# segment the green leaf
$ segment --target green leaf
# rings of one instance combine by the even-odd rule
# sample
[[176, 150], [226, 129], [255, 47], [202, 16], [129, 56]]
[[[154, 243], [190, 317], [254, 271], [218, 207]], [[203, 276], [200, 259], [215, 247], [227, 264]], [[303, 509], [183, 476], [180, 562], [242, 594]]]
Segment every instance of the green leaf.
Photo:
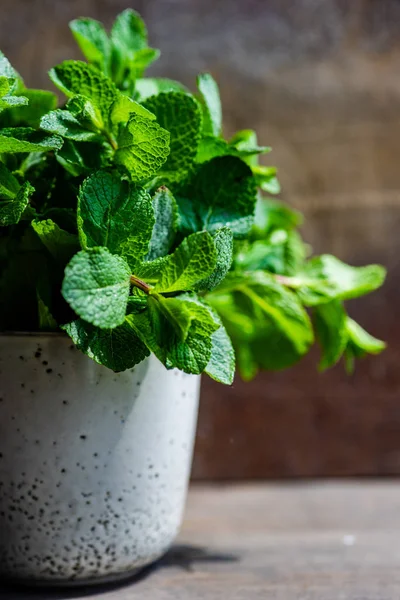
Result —
[[367, 354], [371, 354], [375, 355], [381, 353], [386, 348], [386, 344], [382, 341], [372, 336], [357, 323], [349, 317], [347, 317], [346, 324], [346, 329], [348, 336], [348, 342], [344, 354], [346, 369], [348, 373], [352, 373], [354, 369], [354, 362], [356, 358], [362, 358]]
[[40, 331], [53, 331], [58, 329], [58, 325], [50, 310], [48, 306], [42, 298], [38, 290], [37, 291], [38, 315], [39, 327]]
[[[176, 298], [164, 299], [164, 305], [161, 309], [158, 297], [150, 296], [148, 310], [137, 314], [128, 315], [127, 319], [135, 329], [137, 334], [148, 347], [168, 369], [178, 368], [187, 373], [198, 374], [202, 373], [210, 360], [212, 347], [212, 334], [218, 329], [219, 325], [216, 321], [210, 308], [199, 301], [195, 296], [182, 295]], [[176, 328], [178, 319], [182, 320], [185, 331], [184, 340], [181, 331], [177, 333]], [[166, 312], [165, 303], [172, 307]], [[172, 311], [175, 318], [169, 320]], [[190, 326], [187, 330], [187, 321], [190, 320]]]
[[145, 118], [152, 120], [156, 119], [155, 115], [148, 110], [142, 105], [125, 95], [121, 94], [111, 106], [110, 119], [112, 126], [117, 128], [120, 123], [126, 123], [132, 114], [136, 114]]
[[256, 204], [255, 217], [254, 225], [250, 235], [250, 240], [258, 239], [263, 240], [275, 230], [282, 230], [290, 231], [298, 227], [302, 224], [303, 220], [301, 213], [290, 208], [282, 202], [259, 197]]
[[89, 98], [100, 111], [104, 121], [107, 122], [109, 111], [111, 106], [118, 96], [119, 93], [113, 82], [92, 65], [79, 61], [68, 60], [50, 70], [49, 74], [50, 78], [56, 87], [62, 91], [67, 97], [71, 97], [75, 95], [81, 95]]
[[164, 186], [157, 190], [152, 199], [153, 208], [155, 217], [155, 221], [150, 242], [150, 248], [146, 258], [148, 260], [153, 260], [168, 254], [174, 241], [178, 225], [178, 209], [177, 204], [171, 192]]
[[267, 193], [275, 195], [280, 193], [281, 189], [279, 181], [276, 176], [277, 170], [275, 167], [259, 165], [253, 165], [252, 170], [256, 180], [257, 186]]
[[381, 265], [371, 265], [363, 267], [353, 267], [330, 255], [323, 255], [312, 259], [304, 266], [303, 272], [298, 273], [293, 280], [292, 286], [296, 289], [303, 303], [308, 306], [314, 306], [334, 299], [343, 300], [359, 297], [375, 290], [383, 284], [386, 272]]
[[0, 50], [0, 76], [13, 80], [14, 80], [15, 84], [19, 81], [21, 81], [20, 77], [16, 70], [12, 67], [10, 63], [3, 53]]
[[56, 109], [43, 117], [40, 124], [42, 130], [57, 134], [67, 139], [83, 142], [88, 142], [99, 139], [99, 135], [98, 132], [91, 131], [82, 126], [79, 120], [72, 114], [68, 110]]
[[144, 48], [135, 52], [134, 58], [131, 63], [131, 69], [135, 77], [142, 77], [146, 69], [154, 62], [159, 58], [161, 53], [158, 49], [150, 48]]
[[87, 60], [101, 70], [108, 74], [109, 63], [111, 55], [111, 48], [109, 39], [103, 25], [99, 22], [93, 19], [87, 18], [80, 18], [70, 22], [70, 28], [76, 41]]
[[118, 256], [113, 255], [105, 248], [94, 248], [89, 251], [78, 252], [72, 259], [65, 269], [65, 276], [62, 286], [62, 293], [65, 299], [80, 317], [86, 321], [103, 329], [110, 329], [122, 325], [124, 321], [130, 287], [130, 270], [126, 262]]
[[116, 372], [122, 371], [132, 368], [146, 358], [150, 354], [147, 348], [140, 340], [127, 319], [119, 326], [113, 329], [101, 329], [90, 324], [80, 319], [78, 319], [64, 326], [63, 328], [73, 341], [77, 348], [96, 362]]
[[217, 230], [213, 237], [217, 258], [216, 266], [211, 275], [201, 281], [198, 285], [198, 289], [205, 290], [211, 290], [218, 286], [223, 280], [231, 267], [233, 254], [233, 235], [231, 231], [227, 226]]
[[90, 248], [98, 246], [106, 246], [111, 252], [124, 256], [128, 261], [132, 270], [148, 251], [154, 223], [154, 213], [151, 199], [144, 189], [135, 187], [126, 181], [122, 181], [120, 177], [103, 171], [99, 171], [86, 179], [81, 188], [78, 199], [78, 226], [81, 243], [84, 248]]
[[350, 344], [351, 343], [355, 351], [356, 356], [362, 356], [367, 353], [372, 354], [380, 354], [386, 347], [385, 342], [376, 338], [363, 329], [359, 324], [349, 317], [347, 317], [346, 326]]
[[2, 114], [2, 120], [4, 117], [6, 126], [17, 126], [37, 128], [39, 126], [41, 118], [47, 113], [56, 108], [57, 104], [57, 97], [51, 92], [43, 90], [27, 89], [22, 90], [23, 98], [27, 98], [27, 105], [15, 106], [9, 108], [6, 112]]
[[170, 153], [166, 162], [163, 167], [163, 171], [181, 172], [183, 176], [192, 168], [196, 155], [201, 132], [202, 118], [200, 107], [198, 103], [193, 96], [180, 92], [164, 92], [145, 100], [145, 107], [155, 115], [159, 124], [170, 133]]
[[204, 109], [204, 120], [203, 133], [218, 137], [221, 133], [222, 127], [222, 111], [218, 85], [210, 74], [205, 73], [198, 76], [197, 83]]
[[132, 9], [127, 9], [118, 15], [113, 25], [111, 32], [111, 39], [114, 45], [121, 48], [122, 52], [134, 57], [134, 53], [147, 47], [147, 30], [144, 22], [138, 13]]
[[108, 144], [93, 142], [89, 144], [85, 142], [75, 142], [71, 140], [65, 140], [62, 148], [57, 153], [57, 161], [62, 165], [64, 169], [74, 177], [85, 175], [89, 174], [108, 165], [111, 158], [110, 154], [111, 148]]
[[236, 362], [235, 359], [235, 354], [232, 342], [219, 316], [214, 312], [215, 320], [221, 325], [211, 336], [212, 345], [211, 356], [209, 361], [204, 371], [213, 379], [219, 382], [227, 385], [231, 385], [234, 379]]
[[126, 167], [134, 181], [138, 181], [149, 178], [156, 173], [165, 162], [169, 153], [169, 133], [158, 125], [156, 122], [143, 118], [139, 115], [133, 114], [125, 127], [121, 129], [118, 138], [118, 149], [115, 154], [115, 162]]
[[200, 230], [204, 229], [214, 232], [222, 227], [227, 226], [232, 230], [234, 237], [243, 237], [249, 230], [253, 222], [256, 199], [256, 189], [250, 168], [241, 160], [235, 157], [226, 156], [216, 158], [200, 166], [188, 183], [182, 190], [177, 198], [182, 216], [187, 210], [187, 203], [190, 203], [196, 222], [196, 228]]
[[197, 152], [196, 159], [197, 163], [204, 163], [216, 157], [227, 156], [234, 156], [242, 159], [253, 169], [252, 163], [254, 158], [259, 154], [269, 152], [271, 148], [267, 147], [252, 146], [241, 143], [236, 146], [223, 140], [224, 139], [210, 136], [204, 136], [200, 141]]
[[44, 245], [53, 257], [58, 261], [63, 264], [67, 263], [71, 258], [79, 249], [79, 243], [77, 235], [72, 234], [62, 229], [51, 219], [44, 220], [33, 220], [31, 224], [34, 230]]
[[220, 316], [234, 345], [240, 370], [245, 379], [254, 376], [258, 369], [284, 369], [298, 361], [309, 349], [313, 341], [313, 334], [309, 317], [294, 294], [282, 286], [270, 275], [265, 272], [255, 272], [240, 276], [233, 274], [227, 277], [215, 292], [208, 294], [207, 300]]
[[246, 163], [253, 168], [258, 162], [258, 155], [267, 153], [271, 151], [271, 148], [267, 146], [258, 146], [257, 135], [255, 131], [247, 129], [248, 130], [241, 130], [234, 135], [229, 142], [230, 146], [233, 146], [240, 156], [242, 156]]
[[4, 200], [13, 199], [16, 195], [20, 189], [20, 185], [18, 181], [6, 167], [1, 161], [0, 163], [0, 199]]
[[14, 197], [9, 196], [2, 199], [0, 199], [0, 226], [4, 227], [18, 223], [29, 203], [30, 198], [35, 190], [27, 181], [18, 191]]
[[348, 334], [346, 326], [347, 316], [345, 311], [341, 302], [333, 301], [317, 307], [314, 312], [314, 321], [316, 336], [321, 348], [322, 355], [319, 365], [319, 369], [323, 371], [335, 365], [340, 359], [348, 343]]
[[[164, 293], [193, 290], [197, 285], [205, 276], [209, 276], [214, 271], [216, 263], [216, 252], [214, 243], [211, 235], [206, 232], [200, 232], [191, 235], [184, 239], [177, 249], [158, 263], [160, 267], [158, 276], [154, 291]], [[139, 269], [138, 276], [145, 277]], [[143, 269], [149, 268], [145, 263]]]
[[189, 90], [181, 83], [167, 78], [138, 78], [135, 83], [135, 92], [140, 102], [142, 102], [152, 96], [168, 92], [184, 92], [188, 93]]
[[29, 128], [5, 128], [0, 130], [0, 153], [14, 153], [37, 152], [53, 150], [57, 150], [61, 148], [63, 143], [62, 139], [58, 136], [49, 134]]

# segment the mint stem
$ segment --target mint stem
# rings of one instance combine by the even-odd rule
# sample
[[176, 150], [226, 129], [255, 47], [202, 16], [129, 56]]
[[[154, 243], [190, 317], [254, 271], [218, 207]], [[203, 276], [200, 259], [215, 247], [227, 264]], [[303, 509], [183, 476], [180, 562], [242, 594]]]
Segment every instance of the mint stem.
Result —
[[136, 287], [137, 287], [146, 293], [149, 294], [152, 288], [153, 287], [147, 284], [147, 283], [133, 275], [131, 275], [130, 278], [130, 283]]

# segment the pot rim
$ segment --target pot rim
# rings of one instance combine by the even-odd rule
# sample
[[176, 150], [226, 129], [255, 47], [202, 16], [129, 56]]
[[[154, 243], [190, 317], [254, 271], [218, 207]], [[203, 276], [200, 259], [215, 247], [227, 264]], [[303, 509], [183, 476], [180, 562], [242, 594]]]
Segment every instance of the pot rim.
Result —
[[52, 331], [47, 332], [43, 331], [34, 332], [24, 331], [7, 331], [3, 332], [0, 332], [0, 338], [16, 338], [20, 337], [33, 338], [37, 337], [38, 338], [62, 338], [64, 339], [70, 337], [64, 332], [60, 331], [56, 331], [52, 332]]

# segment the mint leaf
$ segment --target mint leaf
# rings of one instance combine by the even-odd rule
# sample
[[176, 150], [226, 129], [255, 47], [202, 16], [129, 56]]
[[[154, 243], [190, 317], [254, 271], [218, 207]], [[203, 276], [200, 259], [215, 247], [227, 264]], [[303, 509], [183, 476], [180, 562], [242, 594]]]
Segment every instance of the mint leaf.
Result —
[[297, 274], [292, 283], [303, 303], [308, 306], [314, 306], [334, 299], [343, 300], [359, 297], [375, 290], [383, 284], [386, 272], [384, 268], [379, 265], [371, 265], [363, 267], [353, 267], [330, 255], [324, 255], [311, 259], [305, 266], [302, 272]]
[[348, 343], [348, 333], [346, 328], [347, 316], [342, 304], [336, 300], [317, 307], [314, 312], [314, 322], [317, 339], [321, 347], [322, 354], [319, 366], [319, 370], [323, 371], [335, 365], [340, 359]]
[[222, 126], [222, 111], [218, 85], [210, 74], [205, 73], [198, 76], [197, 83], [203, 105], [204, 124], [203, 129], [204, 134], [209, 134], [217, 137], [221, 134]]
[[134, 58], [134, 53], [147, 47], [147, 29], [145, 23], [137, 12], [132, 9], [127, 9], [118, 15], [113, 25], [111, 32], [111, 39], [114, 45], [121, 48], [122, 52], [128, 54], [129, 58]]
[[67, 139], [83, 142], [87, 142], [99, 140], [99, 133], [94, 131], [90, 131], [85, 128], [76, 117], [67, 110], [56, 109], [43, 117], [40, 124], [41, 128], [46, 131], [57, 134]]
[[14, 81], [15, 88], [20, 81], [21, 83], [21, 79], [19, 75], [16, 70], [12, 67], [10, 63], [3, 53], [0, 50], [0, 77], [4, 77]]
[[165, 162], [169, 153], [169, 133], [159, 126], [156, 122], [143, 118], [139, 115], [133, 114], [130, 118], [126, 126], [121, 129], [118, 138], [118, 149], [115, 154], [115, 162], [126, 167], [134, 181], [138, 181], [149, 178], [156, 173]]
[[65, 276], [62, 286], [62, 293], [65, 299], [80, 317], [86, 321], [103, 329], [110, 329], [122, 325], [124, 321], [130, 287], [130, 270], [126, 262], [121, 258], [112, 254], [105, 248], [95, 248], [88, 251], [81, 251], [75, 255], [65, 269]]
[[183, 177], [191, 168], [194, 162], [200, 137], [202, 121], [200, 106], [193, 96], [180, 92], [164, 92], [145, 100], [145, 107], [155, 115], [159, 124], [170, 133], [170, 153], [166, 162], [163, 167], [163, 171], [168, 171], [181, 172]]
[[123, 255], [128, 261], [132, 270], [148, 251], [154, 223], [154, 214], [151, 199], [144, 189], [135, 187], [126, 181], [121, 181], [120, 177], [103, 171], [99, 171], [84, 181], [78, 199], [78, 226], [81, 242], [84, 248], [90, 248], [98, 246], [105, 246], [113, 253]]
[[168, 254], [174, 241], [178, 225], [178, 209], [177, 204], [171, 192], [163, 186], [157, 190], [152, 199], [152, 203], [154, 212], [155, 220], [150, 243], [150, 248], [146, 258], [148, 260], [153, 260]]
[[4, 227], [18, 223], [29, 203], [30, 198], [35, 190], [27, 181], [18, 191], [14, 197], [6, 196], [2, 198], [0, 196], [0, 226]]
[[[211, 235], [206, 232], [200, 232], [191, 235], [184, 239], [175, 251], [161, 260], [155, 261], [158, 268], [158, 275], [154, 291], [164, 293], [193, 290], [202, 279], [214, 271], [216, 263], [216, 252], [214, 243]], [[142, 266], [143, 270], [139, 269], [138, 276], [146, 278], [149, 273], [148, 269], [151, 268], [151, 262]]]
[[216, 321], [221, 326], [211, 335], [212, 347], [210, 359], [205, 369], [205, 371], [210, 377], [219, 382], [227, 385], [231, 385], [234, 379], [236, 362], [235, 359], [235, 354], [231, 340], [222, 322], [217, 313], [213, 313]]
[[38, 290], [37, 292], [38, 313], [38, 317], [39, 327], [40, 331], [53, 331], [58, 329], [58, 325], [50, 310], [48, 306], [42, 298]]
[[255, 214], [255, 221], [250, 236], [250, 240], [258, 239], [263, 240], [275, 230], [282, 230], [290, 231], [300, 226], [303, 221], [302, 216], [299, 212], [292, 209], [282, 202], [278, 201], [259, 197], [257, 200]]
[[155, 96], [161, 93], [172, 92], [184, 92], [188, 93], [189, 90], [181, 83], [167, 78], [138, 78], [135, 83], [135, 92], [138, 100], [142, 102], [152, 96]]
[[119, 93], [113, 82], [99, 71], [92, 65], [79, 61], [73, 61], [65, 61], [52, 69], [49, 73], [50, 78], [56, 87], [62, 91], [69, 98], [75, 95], [81, 95], [89, 98], [100, 111], [104, 121], [107, 122], [109, 111], [111, 106], [118, 96]]
[[216, 231], [215, 235], [213, 237], [217, 258], [215, 269], [210, 276], [202, 280], [198, 285], [198, 289], [207, 290], [211, 290], [218, 286], [223, 280], [231, 267], [233, 255], [233, 235], [231, 231], [227, 226]]
[[103, 25], [99, 22], [93, 19], [87, 18], [80, 18], [70, 22], [70, 28], [76, 41], [87, 60], [99, 69], [108, 74], [109, 64], [111, 53], [111, 48], [109, 39]]
[[63, 143], [62, 139], [58, 136], [49, 134], [29, 128], [5, 128], [0, 130], [0, 153], [14, 153], [37, 152], [60, 149]]
[[142, 105], [125, 95], [120, 94], [111, 107], [110, 117], [110, 121], [113, 127], [118, 128], [119, 123], [126, 123], [132, 114], [136, 114], [143, 117], [151, 120], [155, 120], [155, 115], [148, 110]]
[[[164, 305], [161, 309], [158, 297], [150, 296], [148, 301], [149, 305], [147, 310], [138, 314], [129, 315], [127, 319], [135, 329], [137, 334], [148, 347], [168, 369], [178, 368], [187, 373], [198, 374], [203, 372], [211, 357], [212, 343], [211, 336], [219, 327], [210, 308], [199, 301], [195, 296], [183, 295], [176, 298], [163, 299]], [[184, 333], [177, 331], [177, 323], [181, 319]], [[165, 309], [165, 305], [169, 305], [169, 310]], [[169, 315], [174, 312], [174, 319]]]
[[51, 219], [44, 220], [33, 220], [31, 224], [34, 230], [44, 245], [53, 257], [62, 264], [66, 264], [77, 251], [78, 251], [79, 247], [78, 237], [62, 229]]
[[358, 351], [356, 355], [361, 356], [367, 353], [372, 354], [378, 354], [386, 348], [386, 344], [382, 341], [376, 338], [363, 329], [359, 324], [349, 317], [347, 317], [346, 323], [346, 327], [349, 338], [349, 341]]
[[14, 126], [31, 127], [35, 128], [39, 127], [41, 118], [47, 113], [56, 108], [57, 102], [57, 97], [51, 92], [43, 90], [27, 89], [22, 89], [22, 96], [14, 96], [23, 98], [24, 102], [20, 105], [9, 107], [6, 111], [2, 113], [1, 118], [2, 123], [6, 126]]
[[207, 300], [220, 316], [234, 344], [238, 363], [242, 376], [246, 379], [253, 377], [259, 368], [266, 369], [284, 369], [298, 361], [309, 349], [313, 341], [313, 333], [309, 317], [293, 292], [284, 288], [272, 276], [265, 272], [255, 272], [246, 274], [228, 276], [218, 289], [207, 296]]
[[[253, 222], [256, 199], [256, 189], [250, 168], [240, 159], [228, 156], [216, 158], [200, 166], [188, 183], [182, 190], [177, 198], [182, 215], [186, 210], [189, 201], [193, 211], [197, 229], [204, 229], [213, 232], [222, 227], [227, 226], [232, 230], [234, 237], [243, 237], [249, 230]], [[186, 204], [185, 200], [190, 199]]]
[[0, 199], [4, 200], [13, 199], [19, 191], [20, 185], [18, 181], [6, 167], [1, 161], [0, 164]]
[[256, 166], [258, 161], [257, 155], [267, 153], [271, 151], [271, 148], [267, 146], [258, 146], [257, 135], [255, 131], [248, 129], [246, 130], [242, 130], [236, 133], [231, 139], [229, 143], [244, 159], [250, 166]]
[[267, 193], [275, 195], [280, 193], [281, 189], [279, 181], [276, 175], [277, 171], [276, 167], [257, 165], [253, 165], [252, 170], [256, 180], [257, 186]]
[[146, 358], [150, 354], [146, 346], [142, 343], [129, 323], [127, 318], [121, 325], [113, 329], [101, 329], [90, 324], [80, 319], [78, 319], [64, 326], [63, 328], [73, 341], [77, 348], [96, 362], [116, 372], [122, 371], [132, 368]]
[[354, 369], [354, 362], [356, 358], [362, 358], [367, 354], [371, 354], [375, 355], [381, 353], [386, 348], [386, 344], [382, 341], [372, 336], [357, 323], [349, 317], [347, 317], [346, 324], [346, 329], [348, 337], [348, 342], [344, 354], [346, 369], [348, 373], [352, 373]]
[[89, 174], [108, 165], [110, 161], [110, 146], [101, 143], [93, 142], [89, 144], [85, 142], [75, 142], [71, 140], [65, 140], [62, 148], [57, 153], [57, 160], [68, 173], [75, 177]]

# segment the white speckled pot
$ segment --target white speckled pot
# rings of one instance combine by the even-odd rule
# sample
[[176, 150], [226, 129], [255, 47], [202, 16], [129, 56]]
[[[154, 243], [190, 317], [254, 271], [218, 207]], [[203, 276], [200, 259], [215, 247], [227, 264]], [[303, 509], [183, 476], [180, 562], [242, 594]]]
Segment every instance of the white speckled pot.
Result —
[[200, 378], [165, 369], [153, 356], [129, 371], [116, 374], [96, 364], [77, 350], [66, 336], [51, 335], [0, 335], [0, 575], [20, 580], [60, 584], [86, 583], [123, 578], [162, 555], [172, 543], [180, 526], [189, 477], [197, 414]]

